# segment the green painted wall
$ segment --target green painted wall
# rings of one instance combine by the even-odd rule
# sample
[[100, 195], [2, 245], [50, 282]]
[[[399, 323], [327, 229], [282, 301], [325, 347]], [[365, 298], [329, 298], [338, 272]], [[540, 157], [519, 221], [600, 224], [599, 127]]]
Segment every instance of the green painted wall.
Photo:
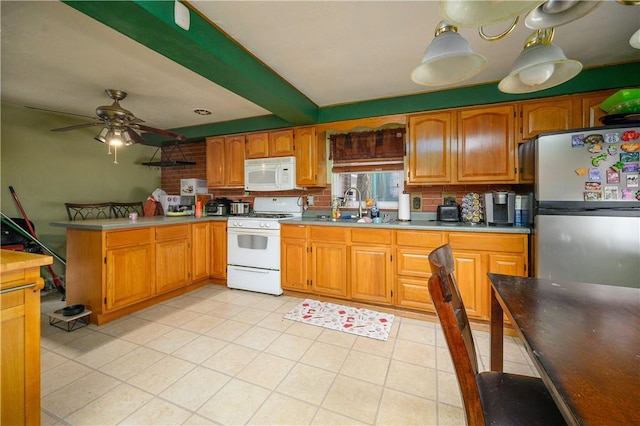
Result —
[[[66, 117], [3, 104], [1, 109], [0, 208], [9, 217], [22, 217], [8, 187], [13, 186], [28, 217], [34, 223], [36, 232], [41, 241], [61, 256], [65, 256], [65, 229], [48, 225], [53, 221], [68, 220], [63, 202], [134, 201], [144, 201], [149, 194], [161, 184], [161, 170], [137, 164], [149, 160], [155, 151], [155, 147], [136, 145], [118, 151], [118, 164], [113, 164], [113, 155], [107, 155], [107, 147], [94, 140], [97, 129], [93, 128], [62, 132], [51, 132], [50, 129], [79, 123]], [[55, 270], [60, 271], [58, 264]]]

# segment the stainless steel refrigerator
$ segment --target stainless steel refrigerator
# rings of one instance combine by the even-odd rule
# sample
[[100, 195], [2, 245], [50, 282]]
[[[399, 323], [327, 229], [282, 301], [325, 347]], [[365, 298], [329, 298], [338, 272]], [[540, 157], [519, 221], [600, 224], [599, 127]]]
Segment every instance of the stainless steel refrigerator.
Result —
[[528, 173], [534, 177], [534, 231], [532, 241], [532, 260], [534, 275], [541, 278], [596, 283], [640, 288], [640, 190], [639, 185], [640, 125], [630, 126], [592, 128], [543, 134], [521, 146], [521, 160], [525, 177]]

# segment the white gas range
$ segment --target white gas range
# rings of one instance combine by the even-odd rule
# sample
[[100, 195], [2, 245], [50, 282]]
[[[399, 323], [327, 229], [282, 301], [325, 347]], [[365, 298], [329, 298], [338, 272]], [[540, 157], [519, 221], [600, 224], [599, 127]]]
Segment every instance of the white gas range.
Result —
[[302, 216], [302, 205], [303, 201], [301, 197], [255, 197], [254, 202], [254, 212], [248, 215], [236, 216], [230, 216], [227, 222], [228, 247], [227, 254], [228, 263], [227, 274], [227, 287], [246, 290], [277, 295], [281, 295], [283, 291], [280, 282], [280, 221]]

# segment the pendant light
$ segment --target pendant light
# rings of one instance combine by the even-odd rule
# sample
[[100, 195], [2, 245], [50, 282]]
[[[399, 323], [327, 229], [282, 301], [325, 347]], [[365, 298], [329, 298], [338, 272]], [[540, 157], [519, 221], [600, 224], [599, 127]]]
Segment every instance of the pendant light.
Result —
[[499, 82], [498, 88], [501, 92], [514, 94], [534, 92], [550, 88], [566, 82], [576, 76], [582, 69], [582, 64], [577, 61], [567, 59], [561, 49], [551, 43], [556, 30], [552, 29], [537, 30], [526, 41], [524, 49], [514, 63], [510, 74]]
[[602, 4], [602, 0], [593, 1], [577, 0], [547, 0], [546, 2], [532, 10], [528, 13], [525, 19], [526, 28], [537, 29], [554, 28], [574, 21], [583, 17], [592, 12]]
[[518, 17], [520, 15], [527, 12], [543, 3], [545, 0], [521, 0], [517, 1], [509, 0], [442, 0], [440, 4], [440, 14], [442, 19], [460, 27], [477, 28], [490, 25]]
[[465, 80], [474, 76], [483, 70], [486, 66], [486, 59], [482, 56], [474, 53], [468, 41], [457, 32], [457, 27], [442, 21], [436, 27], [434, 39], [426, 50], [421, 64], [416, 67], [411, 74], [411, 80], [417, 84], [428, 86], [438, 86], [450, 84]]

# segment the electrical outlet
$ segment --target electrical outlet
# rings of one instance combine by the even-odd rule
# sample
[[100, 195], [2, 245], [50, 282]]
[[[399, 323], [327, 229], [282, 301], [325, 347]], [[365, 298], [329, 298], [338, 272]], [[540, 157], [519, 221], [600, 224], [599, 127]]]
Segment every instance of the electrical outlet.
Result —
[[307, 194], [307, 206], [313, 206], [314, 204], [314, 196], [313, 194], [309, 194], [308, 196]]
[[447, 198], [453, 198], [454, 202], [456, 199], [456, 193], [454, 192], [443, 192], [442, 195], [442, 204], [446, 204]]

